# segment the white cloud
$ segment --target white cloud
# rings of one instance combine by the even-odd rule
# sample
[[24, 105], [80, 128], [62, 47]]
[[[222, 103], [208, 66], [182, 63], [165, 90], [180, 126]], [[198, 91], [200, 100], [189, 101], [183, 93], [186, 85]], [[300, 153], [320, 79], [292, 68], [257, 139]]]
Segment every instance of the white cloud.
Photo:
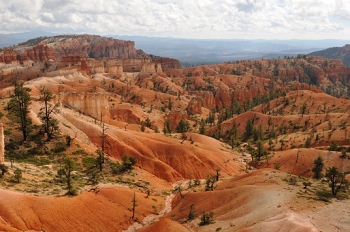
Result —
[[350, 2], [346, 0], [224, 0], [217, 1], [213, 0], [119, 0], [110, 1], [102, 0], [0, 0], [1, 7], [0, 14], [1, 26], [0, 33], [26, 31], [39, 28], [49, 31], [58, 31], [68, 33], [80, 33], [119, 34], [156, 36], [224, 38], [307, 38], [317, 35], [321, 38], [339, 38], [339, 34], [345, 38], [350, 25], [344, 22], [350, 19]]

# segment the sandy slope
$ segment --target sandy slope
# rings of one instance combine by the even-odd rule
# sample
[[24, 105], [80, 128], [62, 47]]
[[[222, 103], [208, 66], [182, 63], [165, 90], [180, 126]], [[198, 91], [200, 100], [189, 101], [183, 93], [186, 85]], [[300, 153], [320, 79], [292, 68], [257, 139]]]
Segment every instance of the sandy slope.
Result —
[[[103, 187], [98, 194], [91, 192], [86, 192], [75, 197], [37, 197], [9, 191], [0, 190], [0, 229], [7, 231], [24, 231], [28, 230], [43, 231], [117, 231], [128, 228], [133, 222], [130, 218], [132, 214], [131, 210], [133, 194], [134, 190], [124, 187]], [[136, 197], [138, 204], [136, 211], [136, 218], [142, 220], [147, 214], [151, 214], [153, 211], [152, 205], [156, 204], [151, 198], [145, 198], [144, 194], [136, 192]], [[158, 201], [156, 205], [160, 204], [164, 205], [163, 197], [151, 196]]]
[[[196, 178], [204, 178], [209, 174], [214, 175], [216, 168], [220, 168], [223, 176], [233, 175], [239, 173], [243, 168], [241, 164], [233, 160], [239, 155], [232, 152], [221, 143], [214, 139], [204, 136], [196, 134], [187, 134], [194, 140], [193, 144], [188, 141], [181, 144], [182, 140], [173, 136], [167, 137], [161, 134], [139, 132], [118, 128], [111, 126], [107, 126], [108, 140], [110, 146], [107, 152], [110, 156], [119, 159], [125, 154], [131, 155], [136, 157], [138, 166], [157, 176], [169, 181], [173, 181], [191, 177]], [[101, 126], [93, 123], [93, 119], [78, 114], [64, 108], [60, 114], [80, 131], [87, 135], [92, 142], [98, 146], [100, 141]]]
[[[223, 231], [296, 231], [294, 232], [308, 231], [312, 232], [319, 231], [348, 231], [350, 227], [345, 215], [340, 214], [348, 212], [348, 200], [344, 200], [333, 204], [327, 205], [322, 202], [303, 197], [301, 185], [293, 186], [284, 181], [288, 174], [278, 171], [270, 169], [262, 169], [230, 179], [220, 181], [214, 191], [210, 192], [189, 192], [185, 194], [183, 200], [179, 197], [174, 200], [174, 208], [167, 216], [167, 231], [175, 231], [183, 229], [185, 231], [216, 231], [219, 227]], [[205, 226], [198, 226], [200, 216], [203, 211], [207, 212], [211, 211], [214, 212], [213, 224]], [[197, 219], [190, 222], [186, 220], [189, 212], [189, 205], [195, 204]], [[164, 223], [164, 219], [152, 226], [144, 229], [143, 231], [153, 231], [154, 228], [161, 228]], [[180, 222], [185, 227], [179, 228], [176, 222]], [[330, 217], [326, 217], [326, 211], [333, 215]], [[346, 207], [340, 208], [341, 205]], [[336, 230], [340, 228], [343, 230]]]

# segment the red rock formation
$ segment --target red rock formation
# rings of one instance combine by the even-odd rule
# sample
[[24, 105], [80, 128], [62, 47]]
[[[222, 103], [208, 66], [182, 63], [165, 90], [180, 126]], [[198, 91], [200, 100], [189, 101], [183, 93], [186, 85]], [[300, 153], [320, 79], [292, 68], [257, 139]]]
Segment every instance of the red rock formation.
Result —
[[45, 61], [50, 59], [55, 60], [54, 50], [51, 48], [42, 44], [39, 44], [31, 49], [27, 50], [22, 54], [20, 56], [21, 61], [31, 59], [29, 60], [41, 61]]
[[112, 121], [113, 120], [116, 120], [132, 124], [140, 124], [141, 122], [141, 120], [133, 111], [129, 109], [124, 109], [112, 108], [109, 110]]
[[54, 53], [53, 49], [48, 47], [48, 46], [43, 45], [39, 45], [37, 46], [32, 48], [24, 51], [23, 53], [18, 51], [16, 51], [12, 48], [5, 48], [2, 55], [0, 55], [0, 61], [3, 62], [7, 63], [11, 63], [15, 61], [23, 62], [27, 60], [41, 61], [54, 60], [56, 59], [54, 55]]
[[189, 115], [190, 114], [201, 114], [202, 112], [201, 106], [201, 102], [199, 101], [198, 100], [196, 97], [192, 97], [186, 109]]
[[107, 94], [93, 93], [61, 93], [56, 96], [56, 100], [77, 110], [86, 115], [88, 115], [96, 119], [100, 119], [103, 117], [102, 116], [106, 118], [110, 118], [110, 115], [108, 103], [108, 99], [109, 95]]
[[0, 54], [0, 62], [11, 63], [14, 61], [17, 61], [17, 54], [14, 53], [12, 48], [4, 48], [2, 54]]
[[163, 69], [180, 69], [182, 67], [179, 61], [175, 59], [164, 57], [154, 57], [156, 58], [152, 58], [152, 62], [156, 63], [160, 63]]
[[215, 100], [214, 96], [211, 92], [207, 91], [201, 91], [197, 92], [192, 92], [189, 94], [194, 95], [195, 95], [197, 99], [200, 103], [201, 106], [207, 108], [207, 109], [211, 109], [215, 107]]
[[81, 57], [79, 56], [65, 56], [67, 57], [62, 57], [60, 60], [60, 66], [63, 67], [68, 67], [72, 66], [76, 64], [79, 64], [81, 61]]
[[232, 102], [231, 98], [230, 94], [231, 95], [229, 91], [218, 89], [215, 95], [215, 104], [218, 109], [220, 109], [224, 107], [228, 107], [230, 106]]
[[101, 58], [105, 57], [110, 58], [134, 58], [142, 56], [147, 56], [143, 51], [134, 49], [135, 43], [132, 41], [126, 41], [110, 38], [103, 37], [95, 35], [65, 35], [61, 36], [54, 36], [42, 41], [41, 44], [45, 44], [53, 48], [57, 57], [72, 56], [77, 56], [95, 58]]
[[181, 119], [186, 119], [187, 115], [187, 112], [179, 109], [174, 109], [165, 116], [167, 117], [165, 118], [170, 119], [171, 123], [171, 127], [173, 132], [174, 132], [177, 130], [175, 129]]

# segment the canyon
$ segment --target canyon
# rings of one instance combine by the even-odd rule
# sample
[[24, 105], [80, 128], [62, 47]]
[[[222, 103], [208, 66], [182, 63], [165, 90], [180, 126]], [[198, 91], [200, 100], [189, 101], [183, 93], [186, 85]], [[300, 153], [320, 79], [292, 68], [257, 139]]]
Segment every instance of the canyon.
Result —
[[[336, 197], [331, 195], [327, 178], [314, 179], [312, 170], [316, 159], [321, 156], [324, 160], [323, 175], [329, 168], [336, 167], [349, 179], [349, 138], [348, 129], [350, 125], [350, 69], [339, 60], [303, 55], [281, 59], [246, 60], [182, 68], [179, 61], [170, 58], [153, 56], [136, 49], [134, 42], [89, 35], [66, 35], [35, 39], [36, 42], [3, 49], [0, 55], [0, 105], [1, 119], [4, 126], [5, 163], [9, 170], [0, 179], [0, 228], [5, 231], [48, 230], [94, 231], [98, 230], [131, 231], [135, 222], [140, 231], [324, 231], [350, 230], [350, 224], [341, 216], [349, 212], [348, 188], [343, 188]], [[23, 81], [30, 90], [31, 103], [29, 113], [33, 125], [30, 139], [23, 143], [17, 124], [9, 113], [8, 103], [13, 96], [13, 80]], [[59, 110], [51, 116], [57, 120], [57, 132], [50, 141], [42, 130], [41, 110], [44, 106], [42, 89], [54, 94], [49, 106], [57, 105]], [[72, 174], [77, 196], [67, 196], [64, 179], [59, 171], [65, 158], [71, 158], [78, 165]], [[128, 155], [137, 161], [131, 170], [116, 174], [116, 166], [126, 163]], [[91, 173], [100, 154], [102, 148], [104, 155], [103, 170]], [[15, 169], [21, 169], [24, 175], [19, 183], [14, 181]], [[209, 212], [213, 214], [208, 224], [202, 225], [202, 216]], [[259, 155], [258, 149], [265, 151]]]

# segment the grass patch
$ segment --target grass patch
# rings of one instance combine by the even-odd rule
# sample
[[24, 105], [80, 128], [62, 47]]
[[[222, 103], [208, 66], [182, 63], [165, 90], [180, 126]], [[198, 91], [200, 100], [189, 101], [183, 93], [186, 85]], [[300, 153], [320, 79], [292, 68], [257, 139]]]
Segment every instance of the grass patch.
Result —
[[167, 196], [171, 195], [170, 194], [170, 192], [166, 191], [162, 191], [162, 195]]
[[71, 129], [71, 126], [67, 125], [66, 123], [62, 123], [62, 125], [70, 129]]

